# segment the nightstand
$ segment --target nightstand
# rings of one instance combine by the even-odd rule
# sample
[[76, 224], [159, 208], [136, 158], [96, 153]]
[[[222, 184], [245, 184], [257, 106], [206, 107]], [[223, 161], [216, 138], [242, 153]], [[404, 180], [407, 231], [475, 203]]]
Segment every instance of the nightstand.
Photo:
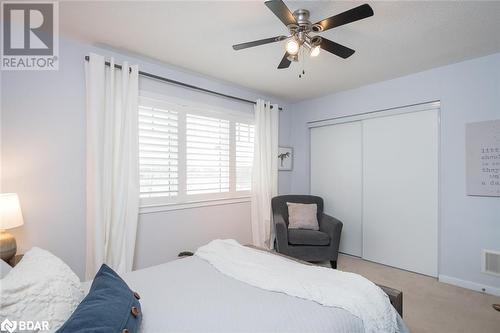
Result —
[[12, 267], [14, 267], [20, 262], [24, 255], [22, 254], [17, 254], [8, 261], [8, 264]]

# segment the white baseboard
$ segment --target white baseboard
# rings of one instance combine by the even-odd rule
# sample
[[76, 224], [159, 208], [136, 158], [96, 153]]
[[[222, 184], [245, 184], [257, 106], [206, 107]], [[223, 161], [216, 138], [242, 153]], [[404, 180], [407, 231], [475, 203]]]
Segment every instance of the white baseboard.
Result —
[[439, 282], [441, 282], [457, 286], [468, 289], [497, 296], [500, 296], [500, 288], [480, 284], [466, 280], [462, 280], [457, 278], [444, 275], [439, 275]]

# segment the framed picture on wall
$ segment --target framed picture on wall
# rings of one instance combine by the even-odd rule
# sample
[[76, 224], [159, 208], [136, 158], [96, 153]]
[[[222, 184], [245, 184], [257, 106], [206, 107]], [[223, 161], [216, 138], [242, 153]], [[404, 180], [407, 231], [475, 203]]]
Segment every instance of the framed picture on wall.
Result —
[[474, 196], [485, 196], [500, 197], [500, 120], [495, 120], [471, 123], [466, 124], [466, 175], [467, 195]]
[[279, 147], [278, 152], [278, 170], [281, 171], [291, 171], [293, 168], [293, 148], [291, 147]]

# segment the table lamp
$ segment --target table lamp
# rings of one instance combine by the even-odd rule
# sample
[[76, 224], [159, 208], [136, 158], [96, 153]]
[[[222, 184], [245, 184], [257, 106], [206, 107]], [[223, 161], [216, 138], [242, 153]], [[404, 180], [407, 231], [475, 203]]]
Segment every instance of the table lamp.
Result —
[[15, 228], [20, 226], [24, 223], [20, 205], [18, 195], [14, 193], [2, 193], [0, 196], [0, 258], [7, 262], [16, 254], [17, 248], [15, 237], [4, 230]]

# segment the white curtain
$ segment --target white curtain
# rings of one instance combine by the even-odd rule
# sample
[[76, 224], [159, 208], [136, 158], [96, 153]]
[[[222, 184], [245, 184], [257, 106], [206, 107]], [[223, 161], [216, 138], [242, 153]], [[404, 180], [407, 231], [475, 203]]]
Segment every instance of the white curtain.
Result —
[[92, 53], [86, 65], [87, 132], [86, 151], [87, 156], [86, 217], [87, 228], [86, 265], [86, 278], [92, 279], [102, 263], [106, 263], [119, 273], [131, 271], [135, 247], [139, 201], [138, 147], [138, 67], [123, 63], [121, 70], [114, 67], [114, 60], [110, 59], [111, 66], [106, 66], [104, 57]]
[[272, 248], [274, 236], [273, 233], [271, 207], [271, 198], [277, 195], [278, 181], [278, 146], [279, 112], [277, 107], [271, 109], [271, 104], [262, 100], [258, 100], [255, 106], [255, 127], [254, 154], [252, 174], [252, 198], [251, 202], [252, 222], [252, 230], [253, 244], [257, 246], [268, 248]]

